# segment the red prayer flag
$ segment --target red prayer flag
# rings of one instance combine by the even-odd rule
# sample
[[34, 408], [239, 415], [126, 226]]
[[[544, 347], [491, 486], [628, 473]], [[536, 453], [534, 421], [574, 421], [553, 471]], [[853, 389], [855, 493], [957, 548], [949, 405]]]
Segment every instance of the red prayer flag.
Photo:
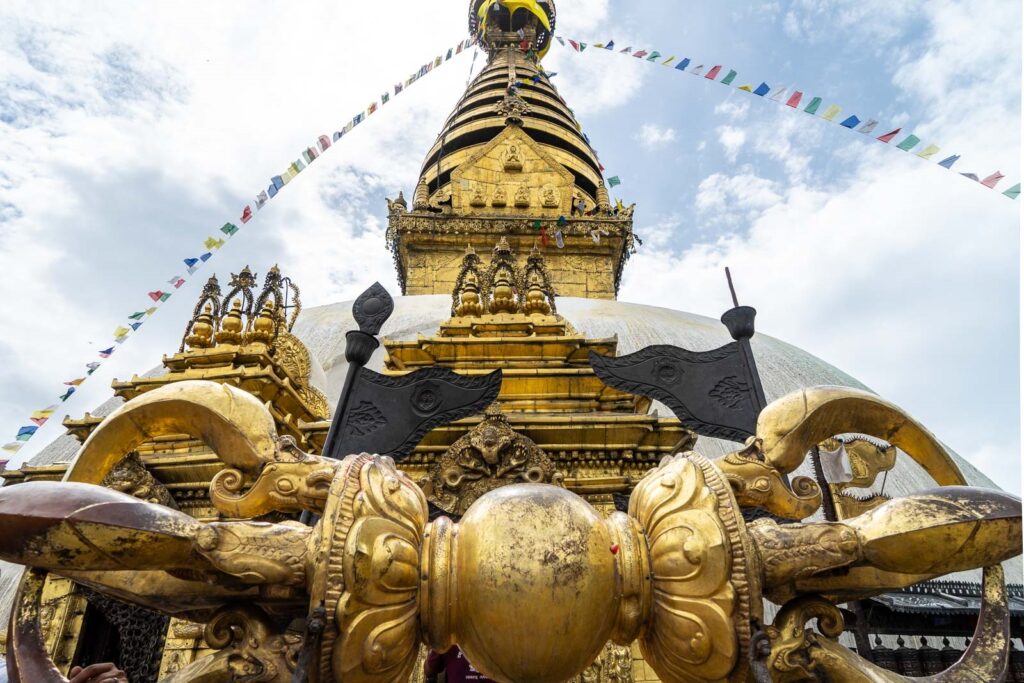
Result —
[[884, 143], [889, 143], [898, 135], [902, 128], [898, 128], [877, 138], [880, 141]]
[[186, 281], [182, 278], [178, 278], [172, 285], [176, 288], [180, 288], [185, 282]]
[[158, 290], [153, 292], [149, 292], [148, 295], [153, 301], [160, 301], [160, 300], [164, 293]]
[[571, 39], [568, 41], [573, 48], [578, 52], [580, 51], [579, 43]]
[[713, 80], [717, 77], [722, 68], [722, 65], [716, 65], [710, 70], [708, 72], [705, 76], [706, 79]]
[[252, 210], [248, 204], [244, 209], [241, 217], [241, 221], [243, 224], [248, 222], [253, 216]]
[[796, 108], [799, 104], [801, 100], [803, 92], [799, 91], [795, 91], [790, 97], [786, 104], [791, 107]]
[[43, 426], [47, 422], [49, 418], [45, 417], [30, 417], [30, 421], [34, 423], [38, 426]]
[[548, 233], [546, 227], [541, 227], [540, 234], [542, 242], [545, 247], [549, 245], [549, 238]]
[[981, 184], [985, 186], [990, 188], [994, 188], [999, 181], [1005, 177], [1002, 173], [998, 171], [982, 180]]

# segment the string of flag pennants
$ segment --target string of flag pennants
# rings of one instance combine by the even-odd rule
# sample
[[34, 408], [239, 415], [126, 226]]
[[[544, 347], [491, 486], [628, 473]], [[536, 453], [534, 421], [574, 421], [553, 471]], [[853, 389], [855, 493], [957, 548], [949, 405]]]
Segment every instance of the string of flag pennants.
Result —
[[[752, 96], [766, 98], [796, 110], [801, 108], [804, 113], [815, 116], [861, 134], [874, 137], [881, 122], [873, 118], [864, 119], [854, 114], [841, 115], [844, 110], [837, 104], [826, 104], [822, 97], [806, 95], [804, 91], [786, 86], [771, 86], [763, 80], [756, 87], [753, 82], [737, 84], [739, 73], [722, 65], [711, 65], [686, 57], [679, 59], [675, 56], [666, 57], [659, 51], [635, 50], [631, 46], [617, 51], [614, 40], [603, 43], [589, 43], [557, 36], [557, 40], [562, 46], [580, 54], [588, 48], [608, 50], [616, 53], [674, 69], [747, 92]], [[899, 139], [893, 146], [905, 152], [912, 152], [923, 160], [939, 160], [936, 164], [950, 171], [961, 158], [961, 154], [939, 155], [940, 147], [933, 143], [926, 144], [916, 135], [904, 132], [902, 127], [896, 127], [874, 138], [881, 143], [889, 144]], [[959, 175], [994, 190], [1005, 177], [999, 170], [982, 178], [979, 173], [959, 171]], [[1004, 196], [1015, 201], [1020, 195], [1021, 185], [1018, 183], [1000, 193]]]
[[[147, 319], [156, 314], [160, 306], [164, 303], [221, 248], [240, 231], [239, 226], [229, 220], [212, 236], [205, 238], [199, 255], [186, 257], [182, 261], [185, 269], [169, 278], [165, 284], [146, 294], [153, 305], [128, 314], [126, 323], [116, 327], [112, 334], [112, 345], [98, 352], [99, 359], [84, 364], [84, 375], [63, 382], [66, 387], [56, 403], [31, 413], [26, 424], [19, 428], [13, 441], [0, 446], [0, 455], [11, 455], [19, 451], [96, 370], [133, 334], [141, 328]], [[425, 64], [414, 73], [385, 91], [364, 110], [358, 113], [330, 136], [322, 135], [281, 173], [272, 177], [267, 188], [256, 194], [254, 201], [245, 205], [238, 220], [243, 225], [247, 223], [290, 182], [334, 144], [414, 83], [459, 54], [470, 49], [473, 44], [473, 39], [465, 39]]]

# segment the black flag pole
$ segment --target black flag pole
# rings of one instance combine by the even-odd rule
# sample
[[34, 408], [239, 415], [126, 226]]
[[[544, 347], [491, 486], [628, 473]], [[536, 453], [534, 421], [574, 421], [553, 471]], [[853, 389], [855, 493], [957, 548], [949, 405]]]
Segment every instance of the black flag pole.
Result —
[[723, 314], [721, 320], [728, 330], [732, 338], [738, 343], [750, 385], [753, 390], [759, 414], [767, 405], [766, 399], [750, 344], [750, 340], [755, 332], [754, 322], [756, 315], [756, 309], [748, 306], [740, 306], [729, 266], [724, 268], [734, 307]]

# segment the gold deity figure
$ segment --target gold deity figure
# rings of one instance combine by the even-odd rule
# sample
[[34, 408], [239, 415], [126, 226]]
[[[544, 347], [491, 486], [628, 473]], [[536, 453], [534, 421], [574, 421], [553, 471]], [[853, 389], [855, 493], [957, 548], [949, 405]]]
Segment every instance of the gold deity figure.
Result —
[[[298, 668], [306, 681], [360, 683], [406, 680], [421, 644], [442, 652], [457, 643], [478, 670], [499, 682], [558, 682], [581, 674], [609, 641], [624, 647], [637, 640], [645, 658], [665, 683], [753, 680], [752, 663], [774, 681], [903, 681], [837, 644], [843, 618], [835, 605], [956, 571], [985, 566], [985, 604], [973, 643], [959, 663], [931, 681], [997, 681], [1007, 666], [1009, 616], [1000, 563], [1021, 553], [1021, 502], [1002, 492], [969, 488], [946, 451], [929, 432], [894, 406], [868, 393], [834, 386], [800, 390], [769, 405], [759, 416], [756, 435], [731, 463], [688, 452], [669, 457], [636, 485], [627, 512], [603, 517], [582, 498], [557, 485], [515, 484], [487, 492], [474, 502], [457, 524], [443, 516], [429, 522], [425, 493], [388, 459], [363, 453], [339, 461], [302, 453], [275, 432], [273, 417], [257, 398], [232, 386], [193, 380], [157, 388], [123, 405], [95, 429], [75, 459], [64, 482], [30, 482], [0, 489], [0, 558], [35, 568], [22, 583], [8, 646], [11, 668], [22, 683], [60, 681], [41, 644], [38, 619], [44, 571], [54, 572], [103, 593], [207, 624], [207, 642], [218, 650], [173, 675], [169, 683], [233, 681], [240, 666], [268, 681], [290, 681]], [[833, 435], [852, 432], [883, 436], [920, 464], [941, 486], [893, 501], [842, 522], [781, 523], [769, 520], [744, 523], [742, 482], [770, 491], [801, 463], [809, 448]], [[226, 466], [211, 486], [211, 501], [227, 521], [203, 523], [179, 511], [97, 486], [117, 463], [147, 440], [180, 433], [204, 441]], [[316, 524], [252, 521], [267, 515], [302, 510], [318, 516]], [[306, 618], [305, 634], [280, 627], [282, 613]], [[763, 624], [763, 597], [783, 605], [773, 624]], [[818, 632], [804, 628], [817, 617]]]

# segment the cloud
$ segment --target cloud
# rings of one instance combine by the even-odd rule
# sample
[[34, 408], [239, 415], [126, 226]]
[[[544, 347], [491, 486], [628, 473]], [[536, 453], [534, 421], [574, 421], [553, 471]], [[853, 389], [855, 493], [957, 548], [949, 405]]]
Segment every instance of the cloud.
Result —
[[719, 143], [723, 146], [727, 157], [730, 162], [735, 162], [739, 151], [746, 144], [747, 136], [745, 129], [726, 125], [717, 127], [716, 132], [718, 136]]
[[779, 192], [779, 185], [774, 181], [757, 176], [747, 167], [743, 173], [736, 175], [715, 173], [701, 181], [698, 190], [695, 205], [698, 212], [708, 220], [735, 224], [745, 218], [756, 218], [766, 209], [778, 203], [782, 198]]
[[676, 141], [676, 133], [674, 129], [670, 127], [663, 128], [651, 123], [647, 123], [642, 125], [637, 135], [637, 139], [648, 149], [653, 149], [667, 145]]
[[735, 121], [745, 118], [750, 109], [749, 101], [742, 99], [727, 99], [715, 106], [714, 113], [731, 121]]

